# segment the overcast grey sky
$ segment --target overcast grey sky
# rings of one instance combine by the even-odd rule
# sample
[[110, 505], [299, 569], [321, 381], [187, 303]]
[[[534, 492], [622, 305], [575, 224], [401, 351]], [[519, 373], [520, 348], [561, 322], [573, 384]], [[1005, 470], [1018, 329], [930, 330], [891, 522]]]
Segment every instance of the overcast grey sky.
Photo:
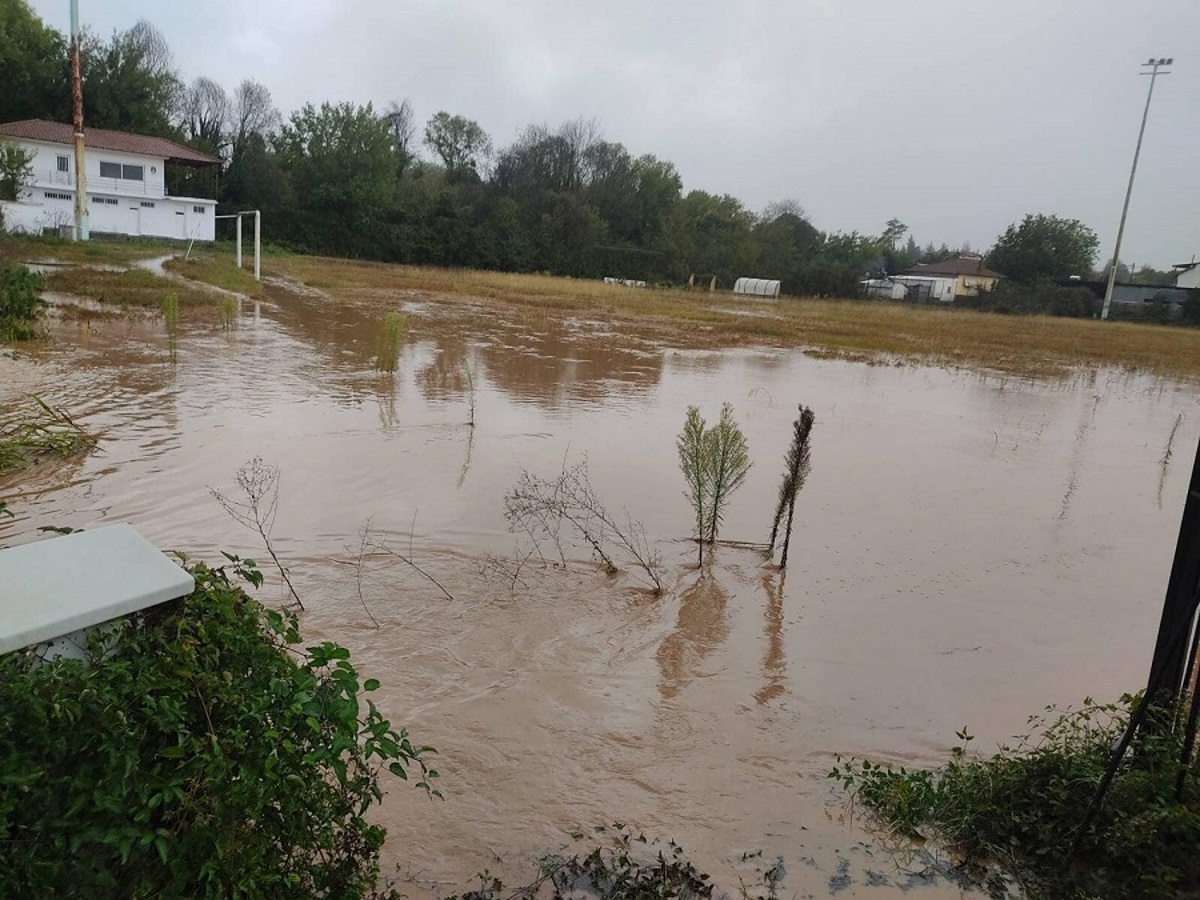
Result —
[[[755, 211], [783, 197], [799, 200], [819, 228], [879, 233], [888, 219], [898, 216], [919, 241], [988, 248], [1007, 225], [1034, 211], [1078, 218], [1099, 232], [1102, 258], [1111, 254], [1147, 86], [1138, 66], [1151, 56], [1176, 57], [1173, 74], [1157, 81], [1122, 253], [1124, 261], [1163, 268], [1200, 254], [1200, 2], [1191, 0], [691, 0], [237, 0], [170, 3], [153, 0], [79, 0], [82, 20], [104, 36], [146, 17], [166, 34], [185, 80], [204, 74], [231, 88], [245, 76], [266, 84], [285, 115], [307, 101], [387, 102], [409, 97], [421, 122], [440, 109], [474, 118], [501, 147], [529, 122], [553, 125], [580, 116], [597, 120], [606, 138], [675, 162], [687, 188], [733, 194]], [[67, 31], [69, 0], [32, 0], [31, 6], [52, 26]]]

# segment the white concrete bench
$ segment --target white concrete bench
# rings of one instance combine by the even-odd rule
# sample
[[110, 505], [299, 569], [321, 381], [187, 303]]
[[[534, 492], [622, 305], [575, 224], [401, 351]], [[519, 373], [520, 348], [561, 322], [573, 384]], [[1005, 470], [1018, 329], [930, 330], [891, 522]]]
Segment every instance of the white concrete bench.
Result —
[[192, 576], [142, 537], [131, 525], [121, 524], [61, 536], [0, 551], [0, 654], [36, 646], [43, 659], [58, 656], [84, 659], [88, 631], [106, 623], [191, 593], [195, 589]]

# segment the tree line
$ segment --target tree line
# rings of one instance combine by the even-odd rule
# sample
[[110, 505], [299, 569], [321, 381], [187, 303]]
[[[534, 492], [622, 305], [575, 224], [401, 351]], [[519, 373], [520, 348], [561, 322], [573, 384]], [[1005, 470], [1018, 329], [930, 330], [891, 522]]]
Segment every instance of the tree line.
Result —
[[[529, 125], [507, 146], [497, 147], [477, 122], [442, 110], [421, 125], [406, 98], [379, 110], [369, 103], [308, 103], [284, 119], [265, 85], [244, 79], [231, 94], [206, 76], [184, 84], [167, 41], [152, 24], [142, 21], [106, 40], [88, 32], [81, 43], [86, 125], [173, 138], [222, 159], [218, 183], [209, 186], [225, 211], [250, 208], [262, 209], [268, 240], [304, 252], [419, 264], [682, 283], [692, 275], [727, 286], [742, 275], [781, 279], [784, 294], [854, 296], [864, 275], [898, 273], [919, 262], [937, 262], [971, 248], [919, 246], [899, 219], [892, 218], [879, 234], [820, 231], [796, 200], [784, 199], [755, 213], [734, 196], [686, 189], [674, 163], [606, 139], [595, 122], [580, 118], [555, 126]], [[70, 114], [68, 40], [37, 17], [23, 0], [0, 1], [0, 122], [34, 117], [66, 121]], [[1098, 250], [1094, 231], [1073, 220], [1037, 215], [1001, 234], [987, 261], [996, 269], [1021, 281], [1090, 273]], [[205, 190], [195, 178], [168, 184], [175, 194]], [[1028, 250], [1050, 234], [1049, 251]]]

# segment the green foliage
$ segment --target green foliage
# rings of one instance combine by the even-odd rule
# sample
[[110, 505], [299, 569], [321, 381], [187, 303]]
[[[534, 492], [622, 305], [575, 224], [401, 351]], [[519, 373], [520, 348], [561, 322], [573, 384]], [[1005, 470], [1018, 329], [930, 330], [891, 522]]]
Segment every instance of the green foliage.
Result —
[[16, 201], [32, 177], [32, 163], [35, 157], [31, 151], [27, 151], [11, 141], [0, 139], [0, 200]]
[[796, 499], [811, 469], [811, 458], [810, 437], [815, 418], [813, 411], [801, 404], [799, 408], [799, 418], [794, 422], [792, 442], [785, 456], [785, 468], [771, 530], [768, 554], [773, 553], [784, 512], [787, 511], [787, 521], [784, 533], [780, 568], [786, 568]]
[[[192, 566], [197, 590], [185, 599], [122, 623], [119, 640], [93, 639], [88, 662], [61, 659], [42, 665], [24, 650], [0, 658], [0, 850], [0, 896], [52, 896], [69, 886], [72, 895], [94, 897], [204, 896], [361, 897], [374, 890], [384, 829], [365, 818], [371, 806], [382, 798], [381, 771], [405, 778], [415, 769], [419, 788], [437, 797], [424, 757], [432, 750], [416, 746], [361, 695], [379, 687], [374, 678], [361, 682], [346, 649], [328, 641], [301, 651], [295, 617], [261, 607], [238, 588], [225, 567]], [[234, 574], [258, 586], [262, 579], [252, 561], [226, 555]]]
[[35, 338], [37, 334], [36, 324], [39, 313], [46, 305], [40, 294], [44, 287], [44, 281], [41, 276], [21, 265], [0, 269], [0, 341], [25, 340]]
[[64, 76], [67, 69], [66, 45], [61, 35], [46, 26], [30, 8], [26, 0], [0, 0], [0, 84], [5, 88], [0, 93], [0, 123], [47, 116], [47, 110], [69, 108], [69, 83]]
[[751, 466], [744, 434], [733, 418], [733, 406], [727, 403], [722, 406], [719, 421], [708, 428], [697, 407], [688, 407], [684, 428], [677, 440], [680, 464], [687, 486], [685, 494], [695, 513], [695, 533], [700, 545], [700, 561], [703, 561], [703, 542], [711, 544], [716, 541], [730, 495], [742, 485]]
[[707, 540], [710, 544], [715, 542], [730, 495], [743, 484], [751, 465], [749, 460], [747, 443], [741, 430], [733, 418], [733, 406], [727, 402], [722, 407], [718, 423], [705, 431], [704, 440], [708, 474], [708, 505]]
[[288, 176], [296, 201], [294, 232], [302, 246], [354, 256], [362, 245], [373, 238], [372, 231], [391, 199], [396, 183], [396, 169], [388, 123], [379, 117], [371, 105], [321, 103], [319, 109], [308, 103], [294, 113], [272, 142], [280, 168]]
[[460, 115], [453, 115], [444, 111], [440, 111], [431, 117], [425, 127], [424, 138], [426, 144], [439, 158], [451, 177], [477, 177], [482, 164], [490, 151], [490, 140], [482, 128], [475, 122]]
[[1020, 226], [1010, 225], [987, 255], [987, 266], [1015, 281], [1028, 284], [1044, 279], [1065, 278], [1072, 276], [1086, 276], [1091, 272], [1099, 247], [1098, 238], [1093, 230], [1077, 220], [1044, 215], [1026, 215]]
[[[545, 857], [540, 862], [538, 877], [530, 884], [507, 892], [503, 882], [486, 871], [479, 874], [480, 888], [464, 894], [461, 900], [505, 900], [511, 898], [562, 900], [589, 896], [606, 900], [705, 900], [713, 895], [713, 885], [709, 876], [689, 861], [681, 847], [672, 840], [665, 845], [642, 834], [634, 836], [627, 826], [618, 822], [610, 828], [596, 827], [593, 832], [608, 839], [589, 850], [569, 856], [559, 855]], [[576, 832], [574, 839], [581, 842], [585, 835]], [[447, 900], [460, 900], [457, 895]]]
[[[1123, 732], [1137, 698], [1125, 695], [1119, 704], [1098, 705], [1087, 699], [1082, 708], [1030, 718], [1030, 732], [1014, 747], [1002, 747], [990, 759], [971, 758], [966, 749], [973, 736], [962, 730], [951, 761], [936, 771], [913, 771], [856, 760], [839, 761], [830, 774], [856, 798], [864, 802], [883, 825], [904, 836], [936, 837], [950, 844], [982, 878], [986, 866], [995, 862], [1020, 879], [1032, 896], [1106, 898], [1195, 896], [1200, 890], [1200, 859], [1194, 851], [1200, 844], [1200, 766], [1193, 762], [1181, 803], [1174, 799], [1184, 729], [1172, 730], [1173, 710], [1160, 710], [1134, 743], [1097, 816], [1084, 833], [1079, 832], [1083, 813], [1097, 790], [1115, 741]], [[1071, 859], [1072, 846], [1078, 838], [1078, 853]]]
[[[182, 86], [174, 65], [172, 53], [163, 35], [146, 20], [140, 20], [130, 30], [115, 32], [107, 43], [91, 35], [85, 35], [82, 48], [84, 119], [88, 126], [170, 137], [178, 137], [172, 123]], [[61, 119], [68, 107], [64, 106], [50, 113], [42, 113], [46, 118]]]

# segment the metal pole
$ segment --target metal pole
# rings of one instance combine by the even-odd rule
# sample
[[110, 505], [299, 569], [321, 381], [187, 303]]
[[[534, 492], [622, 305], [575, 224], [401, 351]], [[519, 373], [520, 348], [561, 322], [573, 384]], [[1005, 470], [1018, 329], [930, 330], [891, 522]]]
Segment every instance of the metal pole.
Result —
[[86, 188], [86, 168], [82, 92], [81, 63], [81, 40], [78, 9], [78, 0], [72, 0], [70, 5], [72, 42], [71, 51], [72, 89], [75, 161], [75, 224], [74, 235], [76, 240], [87, 241], [90, 236]]
[[[1155, 82], [1161, 66], [1172, 64], [1173, 59], [1160, 58], [1141, 65], [1152, 67], [1150, 84], [1145, 105], [1121, 216], [1117, 237], [1100, 318], [1106, 321], [1109, 315], [1124, 229], [1145, 129]], [[1168, 71], [1161, 74], [1170, 74]]]
[[240, 214], [235, 217], [236, 223], [236, 252], [235, 250], [236, 268], [242, 269], [242, 243], [243, 239], [242, 230], [242, 218]]
[[261, 280], [261, 212], [255, 209], [254, 240], [255, 244], [254, 273], [255, 280]]

